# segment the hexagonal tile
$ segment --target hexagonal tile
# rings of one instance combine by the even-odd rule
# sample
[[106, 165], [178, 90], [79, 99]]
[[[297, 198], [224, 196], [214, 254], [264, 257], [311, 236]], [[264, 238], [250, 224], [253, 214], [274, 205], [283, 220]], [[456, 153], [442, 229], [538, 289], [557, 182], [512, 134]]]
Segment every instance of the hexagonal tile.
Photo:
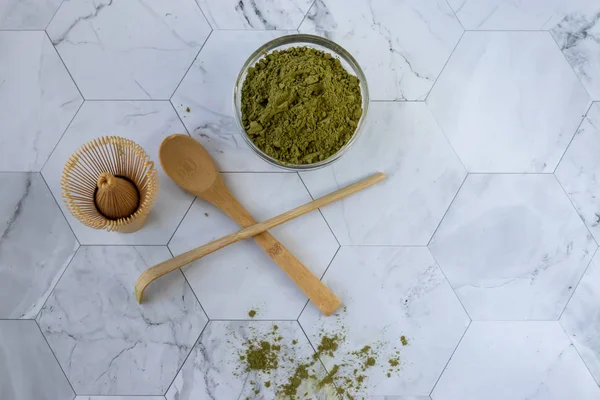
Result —
[[552, 175], [469, 175], [433, 238], [430, 247], [446, 276], [472, 318], [478, 320], [494, 320], [557, 319], [564, 308], [575, 286], [585, 270], [597, 246]]
[[580, 11], [593, 7], [596, 2], [588, 0], [532, 0], [522, 1], [500, 0], [447, 0], [466, 30], [545, 30], [551, 28], [569, 13]]
[[[281, 347], [280, 354], [285, 355], [278, 357], [278, 368], [266, 373], [258, 371], [246, 371], [236, 368], [240, 362], [240, 352], [246, 348], [245, 341], [250, 340], [258, 340], [262, 337], [269, 337], [274, 328], [274, 322], [258, 321], [210, 321], [199, 341], [174, 381], [166, 395], [167, 400], [226, 399], [275, 399], [277, 391], [282, 385], [287, 384], [297, 365], [313, 355], [314, 351], [296, 321], [277, 321], [277, 334], [283, 338], [277, 342]], [[326, 373], [321, 364], [316, 363], [312, 371], [320, 380]], [[333, 397], [323, 397], [321, 393], [314, 394], [312, 389], [310, 398], [317, 400], [327, 400]], [[308, 389], [304, 384], [297, 389], [299, 394]], [[258, 388], [259, 394], [253, 390]], [[304, 396], [295, 398], [308, 398]], [[269, 385], [264, 384], [268, 381]]]
[[596, 156], [596, 151], [600, 150], [600, 103], [594, 103], [586, 116], [558, 167], [556, 171], [556, 176], [570, 198], [581, 217], [597, 241], [600, 241], [600, 210], [597, 199], [600, 195], [600, 190], [596, 183], [597, 177], [600, 173], [600, 162]]
[[416, 0], [398, 2], [393, 0], [378, 0], [355, 2], [350, 6], [343, 0], [316, 0], [299, 29], [303, 33], [313, 33], [323, 35], [341, 45], [355, 57], [367, 76], [371, 100], [422, 100], [426, 97], [463, 32], [462, 28], [447, 3], [442, 0], [436, 0], [424, 2]]
[[600, 254], [597, 253], [576, 289], [561, 318], [560, 322], [571, 339], [598, 384], [600, 385], [600, 337], [598, 333], [600, 330], [600, 298]]
[[210, 26], [193, 0], [149, 1], [105, 0], [97, 2], [93, 0], [65, 0], [47, 29], [48, 34], [57, 49], [86, 100], [93, 99], [125, 99], [129, 100], [156, 99], [169, 99], [210, 33]]
[[54, 286], [78, 248], [78, 244], [75, 238], [42, 178], [38, 173], [0, 173], [0, 187], [4, 188], [0, 201], [0, 224], [2, 228], [0, 239], [0, 319], [35, 318]]
[[40, 171], [61, 136], [83, 101], [76, 87], [44, 32], [20, 32], [6, 31], [0, 33], [0, 109], [0, 131], [2, 135], [0, 142], [0, 171]]
[[257, 1], [253, 0], [196, 0], [211, 25], [216, 29], [265, 29], [270, 30], [281, 29], [296, 30], [301, 23], [313, 1], [311, 0], [282, 0], [275, 2], [261, 0]]
[[138, 305], [132, 289], [138, 276], [146, 269], [171, 257], [167, 247], [143, 246], [139, 247], [123, 246], [82, 246], [38, 316], [39, 324], [58, 360], [77, 393], [92, 393], [100, 395], [160, 395], [164, 394], [208, 321], [193, 293], [180, 272], [176, 271], [153, 283], [147, 290], [145, 303]]
[[432, 394], [432, 400], [523, 400], [559, 400], [568, 399], [591, 400], [600, 398], [600, 389], [595, 383], [569, 340], [557, 322], [535, 321], [526, 322], [473, 322], [458, 347]]
[[[342, 376], [356, 368], [356, 363], [344, 363], [343, 355], [360, 350], [364, 345], [374, 346], [375, 342], [383, 344], [377, 350], [378, 364], [365, 372], [368, 376], [365, 393], [356, 393], [357, 398], [384, 395], [402, 395], [425, 396], [429, 394], [469, 324], [469, 319], [427, 248], [355, 247], [342, 246], [322, 280], [340, 297], [347, 311], [338, 311], [338, 318], [325, 317], [314, 308], [306, 308], [298, 319], [314, 347], [318, 344], [321, 332], [335, 332], [341, 324], [346, 329], [345, 337], [334, 357], [320, 357], [327, 369], [341, 363]], [[387, 377], [388, 359], [395, 357], [395, 347], [400, 347], [401, 373]], [[408, 346], [400, 346], [400, 336], [408, 338]]]
[[76, 396], [52, 354], [35, 321], [18, 321], [0, 320], [0, 372], [0, 398], [7, 400], [71, 400]]
[[45, 29], [63, 0], [49, 0], [33, 1], [11, 0], [4, 0], [0, 5], [0, 29], [13, 29], [17, 30], [22, 29], [35, 30], [33, 29], [41, 30]]
[[[252, 240], [236, 243], [194, 262], [183, 271], [210, 318], [223, 319], [247, 319], [250, 308], [259, 308], [256, 319], [296, 319], [306, 302], [306, 297], [287, 275]], [[224, 174], [225, 181], [232, 192], [259, 222], [311, 201], [310, 197], [297, 174], [281, 173], [251, 173], [235, 174]], [[318, 277], [323, 274], [338, 248], [337, 241], [318, 212], [313, 212], [271, 230], [272, 234]], [[168, 246], [176, 255], [240, 229], [238, 225], [217, 209], [201, 199], [196, 199]]]
[[[125, 244], [166, 245], [191, 204], [194, 197], [183, 190], [166, 175], [158, 164], [158, 149], [163, 139], [170, 134], [185, 132], [184, 127], [168, 101], [141, 102], [109, 101], [97, 101], [84, 104], [63, 137], [45, 166], [42, 173], [54, 195], [58, 201], [81, 244]], [[89, 228], [74, 218], [66, 208], [62, 199], [60, 184], [61, 173], [68, 158], [78, 147], [94, 138], [107, 135], [121, 136], [133, 140], [142, 146], [156, 164], [159, 178], [159, 195], [144, 227], [135, 233], [125, 234]]]
[[551, 33], [557, 42], [563, 53], [592, 98], [595, 100], [600, 100], [600, 6], [596, 5], [590, 12], [569, 14], [552, 29]]
[[295, 32], [275, 31], [215, 31], [211, 35], [173, 96], [172, 102], [187, 129], [210, 153], [222, 171], [237, 171], [250, 172], [279, 170], [257, 157], [245, 142], [235, 121], [233, 103], [233, 85], [245, 61], [255, 50], [265, 43], [280, 36]]
[[300, 174], [314, 198], [320, 197], [377, 171], [385, 172], [388, 176], [386, 181], [323, 208], [322, 212], [341, 244], [392, 245], [426, 245], [465, 177], [464, 169], [426, 106], [421, 103], [387, 103], [373, 102], [370, 107], [365, 130], [348, 154], [331, 166], [315, 171]]
[[426, 101], [469, 172], [553, 172], [590, 103], [589, 97], [579, 81], [547, 32], [466, 32]]

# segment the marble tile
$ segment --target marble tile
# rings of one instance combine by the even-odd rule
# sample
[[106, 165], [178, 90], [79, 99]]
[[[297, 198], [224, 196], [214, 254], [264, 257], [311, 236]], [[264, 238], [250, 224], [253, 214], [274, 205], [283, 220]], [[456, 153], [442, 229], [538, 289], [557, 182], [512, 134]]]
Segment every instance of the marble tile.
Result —
[[[0, 31], [0, 133], [0, 171], [39, 171], [49, 156], [83, 101], [77, 89], [52, 45], [44, 32], [32, 32]], [[0, 5], [0, 20], [2, 13], [2, 5]]]
[[315, 33], [331, 39], [349, 51], [357, 60], [367, 77], [371, 99], [376, 100], [423, 100], [427, 95], [463, 32], [459, 22], [446, 2], [442, 0], [423, 1], [415, 0], [402, 1], [382, 0], [354, 1], [349, 3], [343, 0], [316, 0], [299, 29], [301, 33]]
[[573, 203], [579, 214], [597, 241], [600, 241], [600, 210], [597, 199], [600, 195], [596, 182], [600, 174], [600, 163], [595, 152], [600, 149], [600, 103], [594, 103], [590, 109], [556, 170], [555, 175]]
[[22, 29], [35, 30], [33, 29], [41, 30], [45, 29], [53, 16], [62, 2], [62, 0], [4, 0], [0, 5], [0, 29], [12, 29], [17, 30]]
[[214, 29], [248, 29], [267, 30], [284, 29], [293, 30], [297, 29], [312, 4], [313, 0], [280, 0], [276, 1], [262, 0], [195, 0]]
[[166, 399], [162, 396], [77, 396], [74, 400], [163, 400]]
[[192, 291], [179, 271], [175, 271], [155, 282], [147, 289], [145, 302], [139, 306], [133, 293], [133, 286], [140, 273], [149, 267], [171, 257], [166, 247], [143, 246], [139, 247], [123, 246], [83, 246], [79, 250], [38, 317], [40, 327], [72, 385], [77, 393], [93, 393], [99, 395], [163, 395], [194, 345], [207, 321], [203, 312]]
[[[166, 395], [166, 400], [227, 399], [272, 399], [284, 397], [276, 397], [277, 388], [287, 383], [299, 362], [311, 357], [315, 353], [296, 321], [277, 321], [278, 334], [282, 336], [280, 354], [285, 354], [285, 357], [278, 357], [279, 366], [268, 374], [258, 371], [246, 371], [238, 369], [240, 353], [246, 348], [245, 342], [249, 340], [253, 341], [264, 336], [268, 337], [273, 330], [274, 322], [244, 321], [211, 321], [203, 333]], [[313, 371], [320, 380], [326, 373], [323, 367], [317, 362]], [[315, 393], [311, 390], [309, 398], [316, 400], [328, 400], [333, 397], [324, 397], [324, 393]], [[307, 390], [304, 384], [298, 390], [299, 395]], [[253, 389], [259, 389], [260, 393], [255, 393]], [[269, 388], [264, 384], [270, 381]], [[297, 399], [307, 399], [302, 396]]]
[[600, 330], [600, 298], [600, 254], [597, 253], [576, 289], [561, 318], [560, 322], [581, 356], [597, 383], [600, 385], [600, 337], [598, 333]]
[[[236, 243], [196, 261], [183, 269], [184, 273], [210, 318], [221, 319], [247, 319], [249, 310], [253, 308], [259, 310], [256, 319], [296, 319], [306, 303], [306, 297], [287, 275], [272, 261], [255, 242], [248, 240]], [[224, 174], [225, 181], [234, 195], [259, 222], [311, 201], [310, 197], [297, 174], [279, 173]], [[319, 212], [315, 211], [271, 230], [272, 234], [318, 277], [322, 276], [338, 248], [338, 244]], [[196, 200], [169, 244], [169, 248], [176, 255], [240, 229], [238, 225], [217, 209], [201, 199]]]
[[207, 149], [222, 171], [243, 171], [247, 172], [270, 171], [280, 171], [256, 156], [243, 139], [234, 117], [233, 89], [237, 76], [248, 57], [258, 48], [265, 43], [280, 36], [295, 32], [285, 31], [215, 31], [211, 35], [175, 93], [171, 101], [189, 132], [196, 139]]
[[4, 400], [71, 400], [76, 396], [52, 354], [35, 321], [18, 321], [0, 320], [0, 398]]
[[46, 30], [86, 100], [95, 99], [124, 99], [128, 100], [161, 99], [168, 100], [198, 53], [211, 31], [210, 26], [193, 0], [173, 0], [169, 1], [153, 0], [65, 0]]
[[466, 30], [546, 30], [551, 28], [569, 13], [588, 9], [594, 6], [595, 0], [530, 0], [524, 1], [502, 0], [447, 0]]
[[378, 171], [387, 173], [387, 181], [323, 208], [322, 212], [341, 244], [394, 245], [426, 245], [465, 177], [464, 169], [424, 103], [387, 103], [373, 102], [370, 107], [365, 130], [348, 154], [331, 166], [316, 171], [301, 173], [302, 178], [314, 198], [319, 197]]
[[569, 340], [557, 322], [543, 321], [528, 321], [526, 322], [473, 322], [458, 347], [432, 394], [432, 400], [524, 400], [562, 400], [567, 399], [590, 400], [600, 398], [600, 389], [595, 383]]
[[0, 197], [0, 224], [2, 232], [0, 236], [0, 319], [34, 319], [78, 248], [78, 243], [42, 178], [38, 173], [0, 173], [0, 187], [4, 188]]
[[546, 32], [466, 32], [426, 101], [469, 172], [553, 172], [590, 103], [589, 97], [570, 67], [558, 50], [551, 36]]
[[[184, 191], [165, 174], [159, 164], [158, 149], [163, 139], [173, 133], [185, 133], [185, 129], [168, 101], [145, 102], [103, 101], [91, 102], [87, 101], [82, 107], [45, 166], [42, 173], [54, 195], [58, 201], [81, 244], [127, 244], [166, 245], [191, 204], [193, 200], [193, 196]], [[60, 178], [64, 165], [68, 158], [78, 147], [94, 138], [108, 135], [121, 136], [130, 139], [141, 145], [156, 164], [160, 188], [158, 197], [145, 225], [141, 230], [131, 234], [125, 234], [92, 229], [84, 225], [72, 216], [63, 203], [60, 186]]]
[[[427, 248], [358, 246], [342, 246], [322, 280], [340, 297], [347, 311], [337, 311], [337, 318], [325, 317], [313, 308], [307, 308], [298, 319], [314, 347], [318, 344], [321, 331], [334, 333], [339, 325], [345, 326], [345, 339], [333, 358], [321, 357], [326, 369], [343, 362], [342, 371], [351, 371], [357, 364], [352, 362], [345, 363], [345, 355], [369, 345], [376, 348], [378, 364], [364, 373], [368, 376], [365, 393], [356, 393], [356, 399], [364, 396], [405, 395], [427, 397], [456, 347], [469, 323], [469, 319]], [[386, 376], [389, 368], [388, 359], [396, 357], [396, 348], [399, 348], [400, 372]], [[401, 346], [400, 336], [406, 336], [409, 345]]]
[[597, 247], [593, 239], [574, 210], [554, 177], [550, 174], [530, 175], [469, 175], [437, 231], [430, 245], [430, 249], [473, 320], [554, 320], [559, 317]]
[[600, 100], [600, 5], [597, 5], [593, 11], [586, 13], [577, 13], [569, 14], [552, 29], [551, 33], [565, 56], [593, 100]]

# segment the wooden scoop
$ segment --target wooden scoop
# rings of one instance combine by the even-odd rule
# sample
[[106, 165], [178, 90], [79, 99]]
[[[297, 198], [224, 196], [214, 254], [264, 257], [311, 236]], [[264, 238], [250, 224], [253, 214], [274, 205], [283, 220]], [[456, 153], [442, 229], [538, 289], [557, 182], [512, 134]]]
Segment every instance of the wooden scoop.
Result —
[[188, 251], [152, 267], [143, 272], [138, 279], [135, 286], [135, 291], [137, 299], [141, 303], [144, 290], [150, 283], [164, 275], [230, 244], [252, 237], [284, 223], [288, 221], [324, 206], [382, 181], [386, 176], [382, 173], [377, 173], [367, 178], [303, 205], [279, 215], [270, 219], [245, 228], [239, 231], [210, 242], [204, 245]]
[[[231, 193], [223, 181], [212, 158], [199, 142], [186, 135], [176, 134], [164, 139], [159, 150], [159, 156], [162, 167], [170, 178], [187, 191], [207, 201], [218, 208], [244, 228], [256, 224], [255, 220]], [[277, 240], [269, 232], [264, 232], [253, 237], [256, 242], [273, 260], [301, 289], [314, 304], [326, 315], [330, 315], [341, 305], [341, 301], [307, 268]], [[141, 291], [137, 300], [141, 300]]]

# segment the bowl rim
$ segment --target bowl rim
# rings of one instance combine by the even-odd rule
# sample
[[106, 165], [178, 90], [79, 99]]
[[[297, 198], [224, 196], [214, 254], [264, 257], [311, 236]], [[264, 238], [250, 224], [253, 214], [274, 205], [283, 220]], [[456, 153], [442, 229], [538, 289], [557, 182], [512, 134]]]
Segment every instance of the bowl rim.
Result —
[[[369, 95], [366, 77], [362, 69], [354, 57], [346, 50], [338, 44], [325, 37], [309, 34], [298, 33], [278, 37], [267, 42], [255, 50], [244, 63], [237, 76], [233, 89], [233, 106], [236, 123], [241, 132], [244, 139], [249, 146], [258, 156], [271, 165], [290, 171], [305, 171], [317, 169], [331, 164], [341, 158], [356, 141], [364, 127], [369, 105]], [[289, 44], [300, 46], [304, 43], [312, 44], [324, 47], [343, 59], [352, 69], [348, 72], [358, 77], [361, 92], [362, 114], [353, 135], [348, 142], [335, 153], [324, 160], [309, 164], [288, 164], [268, 155], [255, 145], [248, 135], [242, 123], [241, 107], [238, 107], [238, 101], [241, 105], [241, 91], [248, 69], [268, 54], [280, 47]]]

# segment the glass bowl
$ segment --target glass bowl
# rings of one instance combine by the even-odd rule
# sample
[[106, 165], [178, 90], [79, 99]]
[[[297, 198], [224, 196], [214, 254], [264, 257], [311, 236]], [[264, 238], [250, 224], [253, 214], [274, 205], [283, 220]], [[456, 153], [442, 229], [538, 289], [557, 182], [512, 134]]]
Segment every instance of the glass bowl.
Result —
[[[244, 64], [236, 80], [233, 95], [235, 119], [244, 139], [253, 151], [266, 162], [284, 169], [296, 171], [303, 171], [317, 169], [329, 165], [339, 159], [355, 142], [363, 128], [368, 110], [369, 98], [366, 78], [362, 70], [354, 58], [342, 47], [330, 40], [319, 36], [304, 34], [294, 34], [277, 38], [264, 44], [253, 53]], [[292, 47], [304, 47], [310, 47], [330, 54], [339, 59], [342, 65], [348, 72], [359, 79], [362, 99], [362, 114], [352, 137], [342, 148], [325, 160], [309, 164], [289, 164], [276, 159], [266, 154], [254, 144], [246, 132], [242, 124], [241, 103], [242, 87], [249, 68], [253, 66], [261, 59], [273, 51], [286, 49]]]

